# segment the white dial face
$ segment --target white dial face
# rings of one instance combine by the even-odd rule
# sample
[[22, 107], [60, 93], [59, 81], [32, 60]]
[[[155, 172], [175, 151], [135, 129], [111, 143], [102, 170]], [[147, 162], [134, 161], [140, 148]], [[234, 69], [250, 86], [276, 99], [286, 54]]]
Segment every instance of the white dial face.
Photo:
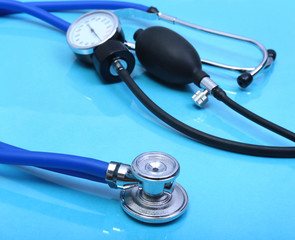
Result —
[[83, 49], [90, 49], [104, 42], [110, 38], [114, 35], [118, 26], [118, 21], [117, 17], [113, 13], [103, 10], [91, 12], [84, 15], [78, 19], [72, 24], [67, 33], [67, 38], [68, 42], [72, 48]]

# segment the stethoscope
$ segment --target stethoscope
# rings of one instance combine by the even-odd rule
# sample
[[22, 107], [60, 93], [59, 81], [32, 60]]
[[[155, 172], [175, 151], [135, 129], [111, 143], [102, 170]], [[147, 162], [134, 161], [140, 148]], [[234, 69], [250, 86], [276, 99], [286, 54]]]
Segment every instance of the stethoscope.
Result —
[[[133, 3], [106, 1], [68, 2], [39, 2], [21, 3], [16, 1], [2, 0], [0, 6], [2, 15], [19, 12], [24, 12], [43, 20], [48, 23], [67, 33], [67, 42], [73, 51], [80, 60], [93, 65], [99, 74], [108, 82], [124, 81], [137, 98], [153, 113], [168, 125], [194, 140], [210, 146], [233, 152], [257, 156], [294, 158], [295, 154], [295, 147], [282, 147], [264, 146], [249, 144], [227, 140], [202, 132], [183, 123], [166, 112], [154, 103], [138, 86], [130, 75], [135, 65], [134, 55], [129, 50], [135, 50], [137, 58], [151, 75], [169, 84], [182, 85], [193, 83], [201, 89], [192, 97], [199, 107], [203, 106], [211, 95], [242, 115], [262, 126], [290, 140], [295, 141], [295, 134], [249, 111], [227, 97], [226, 93], [202, 69], [202, 63], [243, 73], [238, 77], [238, 82], [241, 87], [247, 87], [252, 81], [255, 75], [272, 64], [276, 56], [275, 51], [266, 49], [262, 44], [252, 39], [213, 30], [183, 21], [162, 13], [155, 8]], [[175, 180], [179, 173], [180, 168], [178, 163], [172, 156], [159, 152], [148, 152], [137, 157], [131, 165], [114, 162], [109, 163], [89, 158], [60, 154], [27, 151], [1, 142], [0, 163], [4, 164], [33, 166], [60, 173], [105, 183], [115, 188], [121, 188], [121, 205], [126, 213], [138, 220], [150, 223], [162, 223], [171, 221], [182, 215], [188, 205], [188, 197], [186, 192]], [[253, 68], [243, 68], [201, 59], [192, 45], [182, 37], [169, 29], [162, 27], [150, 27], [144, 30], [140, 29], [134, 34], [135, 44], [126, 41], [118, 18], [114, 13], [106, 10], [96, 10], [83, 15], [71, 24], [47, 12], [54, 11], [85, 9], [100, 9], [112, 9], [131, 8], [146, 12], [165, 20], [210, 33], [252, 43], [261, 50], [263, 57], [259, 65]]]

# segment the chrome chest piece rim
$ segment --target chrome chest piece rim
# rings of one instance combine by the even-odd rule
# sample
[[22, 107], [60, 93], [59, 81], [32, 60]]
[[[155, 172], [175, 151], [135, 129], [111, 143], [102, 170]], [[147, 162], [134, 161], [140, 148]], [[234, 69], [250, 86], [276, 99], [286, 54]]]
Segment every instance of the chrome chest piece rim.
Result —
[[177, 182], [171, 194], [165, 192], [160, 196], [155, 198], [147, 195], [141, 190], [138, 187], [134, 187], [121, 191], [121, 205], [124, 211], [130, 216], [140, 221], [153, 224], [164, 223], [172, 221], [176, 219], [182, 215], [187, 206], [188, 202], [188, 196], [185, 190]]
[[133, 162], [131, 168], [131, 172], [139, 181], [138, 185], [133, 187], [121, 190], [121, 205], [124, 211], [130, 216], [140, 221], [148, 223], [165, 223], [174, 220], [182, 215], [188, 204], [188, 196], [185, 190], [179, 184], [175, 183], [175, 178], [178, 176], [180, 168], [178, 162], [170, 155], [160, 152], [150, 152], [139, 155]]

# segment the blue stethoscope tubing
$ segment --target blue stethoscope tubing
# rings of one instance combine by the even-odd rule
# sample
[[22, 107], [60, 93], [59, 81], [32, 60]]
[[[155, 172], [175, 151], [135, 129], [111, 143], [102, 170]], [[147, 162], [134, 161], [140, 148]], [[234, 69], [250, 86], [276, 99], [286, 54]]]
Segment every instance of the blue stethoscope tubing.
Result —
[[[57, 1], [49, 1], [45, 2], [27, 2], [24, 4], [40, 8], [47, 11], [79, 10], [84, 9], [106, 9], [113, 10], [129, 8], [135, 9], [143, 11], [148, 11], [149, 7], [141, 4], [132, 3], [128, 2], [116, 1]], [[0, 15], [12, 14], [13, 13], [22, 12], [15, 9], [8, 10], [6, 9], [1, 9], [0, 11]]]
[[65, 32], [66, 32], [68, 28], [70, 25], [70, 23], [52, 14], [41, 8], [33, 6], [34, 5], [26, 4], [21, 2], [8, 0], [1, 0], [0, 3], [0, 7], [6, 10], [21, 12], [26, 13], [44, 21], [48, 23]]
[[[51, 171], [82, 178], [104, 183], [108, 164], [107, 162], [102, 161], [90, 158], [83, 157], [63, 154], [40, 152], [34, 152], [23, 149], [1, 142], [0, 143], [0, 163], [5, 164], [16, 165], [33, 166], [45, 169]], [[49, 13], [43, 9], [30, 4], [25, 4], [20, 2], [7, 0], [0, 0], [0, 7], [6, 9], [1, 11], [1, 14], [10, 14], [16, 12], [23, 12], [40, 19], [56, 27], [61, 30], [66, 32], [70, 24], [70, 23]], [[53, 1], [48, 4], [45, 4], [45, 7], [49, 7], [53, 5]]]
[[1, 0], [0, 3], [1, 10], [0, 11], [0, 15], [4, 15], [9, 14], [21, 12], [26, 13], [42, 20], [52, 25], [65, 32], [66, 32], [70, 25], [70, 23], [46, 11], [78, 10], [85, 9], [93, 9], [100, 8], [113, 10], [118, 9], [130, 8], [139, 10], [144, 11], [148, 11], [149, 7], [139, 4], [126, 2], [114, 1], [77, 1], [45, 2], [30, 2], [24, 3], [16, 1], [6, 0]]
[[108, 163], [100, 160], [89, 158], [71, 155], [54, 153], [38, 152], [30, 151], [17, 147], [1, 142], [0, 143], [0, 163], [3, 164], [15, 165], [32, 166], [55, 172], [63, 174], [86, 179], [94, 181], [99, 182], [105, 183], [105, 179]]

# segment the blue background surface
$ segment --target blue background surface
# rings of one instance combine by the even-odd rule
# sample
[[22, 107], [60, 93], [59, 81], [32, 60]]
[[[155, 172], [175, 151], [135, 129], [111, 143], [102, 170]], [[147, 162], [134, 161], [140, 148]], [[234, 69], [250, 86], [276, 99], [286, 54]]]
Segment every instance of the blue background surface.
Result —
[[[0, 110], [0, 141], [31, 150], [73, 154], [111, 161], [130, 163], [140, 153], [150, 151], [161, 151], [171, 154], [180, 162], [181, 172], [178, 182], [187, 190], [190, 200], [187, 212], [177, 221], [162, 226], [151, 226], [134, 221], [121, 210], [118, 191], [112, 190], [105, 185], [27, 168], [0, 165], [0, 240], [17, 239], [143, 239], [295, 239], [295, 159], [274, 159], [245, 156], [214, 149], [192, 141], [175, 132], [158, 120], [142, 106], [123, 83], [105, 85], [93, 69], [87, 68], [78, 62], [68, 46], [64, 34], [43, 22], [22, 14], [0, 18], [1, 69]], [[266, 47], [276, 49], [278, 56], [273, 68], [257, 77], [251, 87], [245, 90], [238, 89], [235, 79], [237, 74], [205, 66], [205, 70], [225, 89], [230, 97], [251, 110], [295, 132], [294, 119], [294, 71], [295, 5], [293, 1], [217, 0], [170, 0], [160, 1], [135, 1], [150, 5], [155, 5], [160, 11], [197, 24], [254, 38], [262, 42]], [[249, 143], [286, 146], [294, 146], [291, 142], [259, 127], [239, 116], [212, 98], [204, 109], [198, 110], [190, 99], [196, 87], [189, 86], [180, 90], [168, 88], [146, 76], [141, 65], [137, 62], [133, 76], [142, 89], [158, 104], [171, 114], [192, 126], [218, 136]], [[133, 19], [125, 16], [120, 18], [127, 39], [131, 41], [133, 33], [140, 27], [144, 28], [153, 25], [169, 26], [190, 40], [204, 58], [245, 66], [252, 66], [258, 63], [261, 56], [258, 50], [252, 46], [175, 26], [159, 21], [147, 21], [141, 18]], [[72, 23], [81, 13], [56, 13]], [[119, 16], [127, 15], [120, 11]]]

